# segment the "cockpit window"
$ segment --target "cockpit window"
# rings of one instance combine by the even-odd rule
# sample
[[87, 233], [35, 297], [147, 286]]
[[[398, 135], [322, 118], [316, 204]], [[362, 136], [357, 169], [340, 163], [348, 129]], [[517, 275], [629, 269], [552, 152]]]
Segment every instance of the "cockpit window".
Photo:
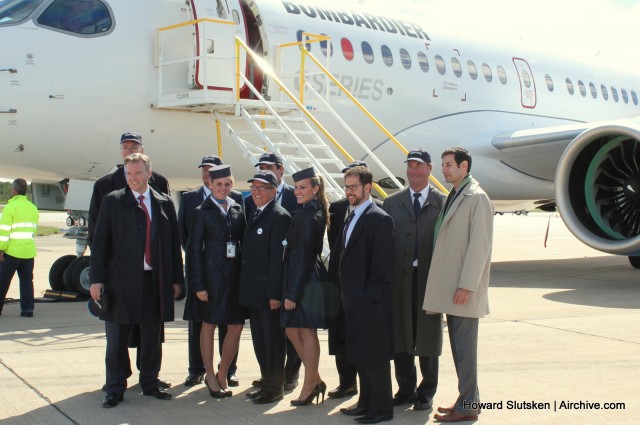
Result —
[[57, 0], [53, 2], [37, 20], [38, 24], [74, 33], [86, 35], [97, 34], [108, 31], [112, 26], [112, 19], [109, 11], [105, 4], [98, 0]]
[[35, 8], [41, 4], [44, 0], [0, 0], [0, 25], [7, 24], [12, 24], [24, 20], [32, 13]]

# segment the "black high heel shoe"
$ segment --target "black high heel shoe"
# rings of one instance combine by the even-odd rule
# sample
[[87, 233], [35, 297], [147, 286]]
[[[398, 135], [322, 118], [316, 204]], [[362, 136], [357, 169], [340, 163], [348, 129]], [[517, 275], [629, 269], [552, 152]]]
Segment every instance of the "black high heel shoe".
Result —
[[322, 402], [324, 402], [325, 395], [327, 388], [326, 382], [322, 381], [317, 385], [317, 388], [322, 396]]
[[226, 395], [225, 391], [221, 389], [221, 390], [216, 391], [212, 390], [208, 383], [208, 381], [205, 376], [204, 382], [206, 386], [209, 391], [211, 397], [220, 399], [226, 397]]
[[217, 372], [215, 376], [218, 384], [218, 385], [225, 394], [226, 397], [232, 397], [233, 393], [232, 390], [227, 389], [229, 388], [222, 388], [222, 387], [218, 378], [218, 375]]
[[[314, 398], [315, 398], [316, 402], [317, 405], [318, 403], [318, 399], [321, 392], [320, 387], [320, 385], [317, 385], [313, 390], [309, 396], [306, 397], [308, 398], [302, 399], [297, 399], [291, 400], [290, 404], [293, 406], [305, 406], [311, 404]], [[324, 393], [323, 395], [323, 402], [324, 400]]]

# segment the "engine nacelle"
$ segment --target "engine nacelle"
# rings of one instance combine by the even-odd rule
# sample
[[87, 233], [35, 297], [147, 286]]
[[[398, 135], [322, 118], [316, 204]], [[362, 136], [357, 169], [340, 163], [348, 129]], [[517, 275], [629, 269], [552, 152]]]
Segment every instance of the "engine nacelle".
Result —
[[559, 161], [555, 178], [555, 191], [557, 205], [562, 218], [569, 229], [579, 240], [593, 248], [607, 253], [631, 256], [640, 256], [640, 120], [619, 121], [597, 126], [584, 131], [569, 144]]

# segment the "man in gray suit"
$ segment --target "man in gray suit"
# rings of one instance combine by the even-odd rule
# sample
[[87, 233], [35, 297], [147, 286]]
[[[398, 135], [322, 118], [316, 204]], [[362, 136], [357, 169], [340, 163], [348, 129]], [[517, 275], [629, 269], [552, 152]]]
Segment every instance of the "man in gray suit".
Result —
[[[446, 199], [445, 195], [437, 189], [429, 185], [429, 178], [432, 170], [431, 157], [427, 150], [415, 149], [409, 152], [406, 161], [407, 166], [406, 173], [410, 186], [391, 195], [384, 201], [383, 208], [393, 219], [395, 227], [395, 265], [392, 283], [392, 294], [394, 325], [394, 352], [395, 375], [399, 390], [394, 397], [394, 405], [399, 406], [406, 403], [413, 403], [413, 410], [431, 410], [433, 398], [437, 389], [439, 360], [442, 348], [442, 323], [440, 314], [426, 315], [421, 308], [424, 297], [433, 249], [433, 234], [436, 221]], [[418, 387], [415, 359], [418, 354], [422, 379]]]
[[493, 229], [493, 209], [489, 198], [470, 174], [472, 159], [467, 149], [456, 147], [444, 151], [442, 155], [442, 171], [446, 181], [454, 185], [436, 222], [432, 263], [447, 267], [432, 267], [429, 272], [423, 308], [428, 313], [446, 313], [451, 348], [458, 379], [458, 397], [454, 405], [437, 408], [439, 412], [433, 418], [442, 422], [477, 421], [479, 396], [477, 380], [477, 344], [479, 319], [489, 313], [488, 299]]

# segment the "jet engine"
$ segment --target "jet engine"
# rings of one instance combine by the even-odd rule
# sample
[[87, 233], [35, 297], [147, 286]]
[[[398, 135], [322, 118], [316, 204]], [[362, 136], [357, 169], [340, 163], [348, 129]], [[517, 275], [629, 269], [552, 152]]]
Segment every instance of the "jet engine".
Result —
[[555, 180], [556, 201], [560, 213], [569, 230], [580, 240], [592, 248], [609, 253], [629, 256], [631, 264], [636, 268], [640, 267], [640, 202], [640, 119], [607, 123], [587, 129], [574, 139], [565, 150], [558, 164]]

